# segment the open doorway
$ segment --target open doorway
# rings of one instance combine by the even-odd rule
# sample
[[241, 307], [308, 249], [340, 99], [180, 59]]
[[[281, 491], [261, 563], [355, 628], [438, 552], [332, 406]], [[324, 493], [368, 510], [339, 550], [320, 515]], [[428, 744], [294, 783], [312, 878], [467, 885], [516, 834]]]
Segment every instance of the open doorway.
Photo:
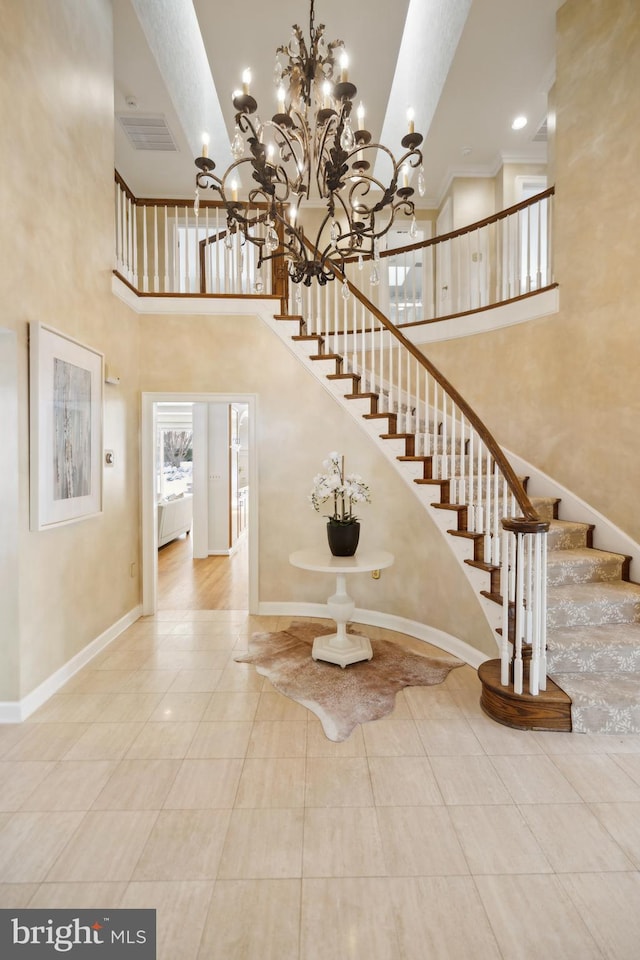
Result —
[[252, 395], [188, 394], [142, 394], [142, 553], [143, 613], [150, 616], [160, 608], [209, 609], [245, 609], [257, 611], [257, 524], [256, 465], [254, 435], [256, 397]]

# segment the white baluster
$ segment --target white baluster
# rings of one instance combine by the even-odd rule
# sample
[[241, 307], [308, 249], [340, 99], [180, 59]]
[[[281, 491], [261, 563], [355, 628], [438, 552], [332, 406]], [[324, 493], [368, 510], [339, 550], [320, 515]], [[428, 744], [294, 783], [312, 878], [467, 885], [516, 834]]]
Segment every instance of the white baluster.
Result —
[[547, 623], [547, 564], [548, 536], [546, 531], [538, 535], [540, 543], [540, 567], [538, 579], [539, 591], [539, 620], [540, 636], [539, 645], [540, 651], [539, 686], [542, 691], [547, 690], [547, 645], [546, 641], [547, 633], [546, 627]]
[[442, 473], [441, 475], [443, 479], [447, 479], [451, 476], [450, 463], [450, 456], [448, 442], [448, 397], [445, 391], [442, 389]]
[[142, 241], [143, 265], [142, 286], [143, 292], [149, 292], [148, 271], [148, 255], [147, 232], [147, 209], [146, 205], [142, 205], [140, 208], [142, 219]]
[[353, 296], [352, 319], [352, 352], [354, 365], [358, 368], [358, 372], [362, 373], [361, 390], [366, 391], [366, 382], [364, 370], [360, 370], [359, 357], [360, 344], [359, 333], [359, 317], [362, 306], [357, 298]]
[[115, 269], [122, 274], [122, 230], [121, 219], [120, 186], [118, 182], [115, 182], [115, 215], [116, 221], [115, 244]]
[[137, 205], [133, 204], [131, 209], [132, 213], [132, 236], [133, 258], [133, 266], [134, 284], [138, 290], [140, 289], [140, 285], [138, 269], [138, 218]]
[[483, 484], [483, 470], [482, 466], [483, 462], [484, 444], [478, 436], [477, 451], [477, 467], [476, 471], [477, 481], [476, 515], [475, 520], [474, 531], [481, 533], [484, 531], [484, 521], [483, 492], [482, 488]]
[[179, 217], [177, 204], [174, 207], [173, 234], [174, 234], [173, 251], [173, 288], [172, 292], [177, 293], [180, 291], [180, 279], [179, 275], [180, 263], [179, 236], [178, 228], [179, 224]]
[[154, 292], [159, 292], [159, 252], [158, 229], [158, 209], [157, 205], [154, 205], [153, 210], [153, 224], [154, 228], [153, 245], [153, 260], [154, 264], [153, 287]]
[[212, 246], [212, 270], [211, 293], [221, 293], [221, 259], [224, 255], [224, 241], [219, 241], [220, 234], [224, 227], [220, 221], [220, 208], [215, 207], [215, 240]]
[[455, 502], [459, 504], [464, 504], [467, 500], [466, 477], [466, 421], [462, 413], [460, 416], [460, 427], [459, 448], [460, 452], [459, 459], [459, 468], [457, 472], [459, 477], [457, 485], [457, 493]]
[[475, 442], [476, 436], [475, 429], [469, 424], [469, 432], [468, 455], [467, 459], [468, 465], [468, 480], [469, 478], [467, 499], [468, 507], [468, 528], [471, 532], [475, 527], [475, 509], [474, 505], [475, 499]]
[[170, 292], [169, 273], [169, 231], [168, 208], [165, 204], [163, 208], [163, 221], [164, 243], [164, 274], [163, 291], [166, 293]]
[[511, 590], [510, 591], [509, 550], [509, 541], [513, 539], [512, 535], [507, 531], [503, 529], [501, 535], [503, 560], [500, 577], [500, 588], [502, 599], [502, 633], [500, 643], [501, 675], [501, 682], [502, 686], [508, 686], [509, 682], [511, 651], [509, 641], [509, 614]]
[[542, 535], [529, 535], [534, 537], [532, 584], [532, 594], [529, 599], [532, 623], [530, 676], [529, 681], [529, 692], [533, 695], [537, 695], [540, 688], [541, 634], [540, 611], [541, 542]]
[[493, 511], [493, 506], [491, 476], [492, 459], [487, 449], [484, 461], [485, 461], [484, 472], [485, 500], [484, 545], [484, 553], [485, 561], [489, 563], [491, 558], [491, 538]]
[[213, 244], [210, 241], [211, 232], [209, 218], [210, 212], [209, 207], [204, 207], [204, 217], [205, 221], [204, 228], [206, 241], [205, 248], [205, 256], [204, 260], [205, 274], [205, 285], [204, 289], [207, 294], [213, 291], [212, 278], [212, 248]]
[[523, 606], [524, 576], [524, 549], [523, 538], [522, 534], [516, 534], [516, 573], [515, 596], [515, 639], [514, 662], [514, 692], [520, 695], [523, 691], [523, 670], [522, 647], [524, 610]]
[[546, 219], [547, 235], [547, 258], [545, 284], [547, 285], [553, 283], [554, 279], [552, 255], [552, 241], [553, 235], [552, 222], [554, 206], [553, 201], [553, 196], [547, 197], [547, 215]]

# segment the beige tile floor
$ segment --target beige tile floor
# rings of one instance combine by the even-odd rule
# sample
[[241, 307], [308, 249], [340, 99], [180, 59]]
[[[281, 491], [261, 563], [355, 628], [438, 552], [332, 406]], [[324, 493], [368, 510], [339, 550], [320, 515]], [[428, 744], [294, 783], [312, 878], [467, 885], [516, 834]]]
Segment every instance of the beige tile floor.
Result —
[[[132, 626], [23, 725], [0, 727], [0, 907], [156, 907], [160, 960], [440, 960], [536, 960], [544, 958], [638, 960], [640, 945], [640, 738], [518, 732], [490, 722], [479, 709], [479, 685], [472, 668], [457, 669], [442, 686], [404, 690], [391, 717], [356, 729], [345, 744], [330, 743], [312, 713], [277, 693], [251, 666], [233, 662], [252, 631], [283, 627], [283, 618], [252, 618], [239, 611], [163, 611]], [[424, 644], [380, 630], [369, 632], [432, 653]]]

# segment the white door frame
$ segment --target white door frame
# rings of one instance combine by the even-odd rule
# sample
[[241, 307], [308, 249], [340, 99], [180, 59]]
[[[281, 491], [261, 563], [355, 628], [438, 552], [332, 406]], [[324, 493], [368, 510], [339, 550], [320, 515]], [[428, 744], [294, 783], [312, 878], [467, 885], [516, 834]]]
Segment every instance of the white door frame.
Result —
[[249, 480], [249, 512], [248, 541], [249, 563], [248, 575], [249, 597], [249, 613], [258, 613], [258, 481], [256, 439], [257, 394], [185, 393], [167, 392], [149, 393], [143, 392], [141, 415], [141, 454], [142, 600], [143, 616], [154, 615], [157, 609], [157, 575], [158, 567], [157, 548], [157, 510], [155, 484], [156, 430], [155, 404], [161, 402], [183, 402], [246, 403], [249, 408], [249, 451], [248, 458]]

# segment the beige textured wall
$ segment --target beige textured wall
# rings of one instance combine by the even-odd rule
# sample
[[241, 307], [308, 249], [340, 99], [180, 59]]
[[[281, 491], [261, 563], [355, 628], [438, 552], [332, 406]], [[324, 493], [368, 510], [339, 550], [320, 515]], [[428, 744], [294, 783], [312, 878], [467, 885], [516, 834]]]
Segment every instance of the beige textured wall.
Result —
[[496, 212], [495, 193], [495, 181], [491, 179], [479, 180], [475, 178], [456, 178], [453, 182], [449, 194], [452, 198], [453, 206], [453, 230], [478, 221]]
[[376, 546], [392, 550], [397, 562], [376, 581], [366, 576], [352, 578], [350, 589], [358, 606], [407, 617], [442, 629], [494, 656], [496, 647], [473, 591], [456, 564], [445, 541], [424, 510], [370, 440], [258, 317], [152, 317], [141, 317], [141, 390], [151, 392], [187, 392], [254, 393], [258, 395], [257, 447], [259, 480], [259, 597], [262, 602], [324, 602], [334, 586], [333, 579], [291, 568], [287, 556], [298, 548], [326, 544], [325, 520], [307, 503], [312, 481], [330, 450], [347, 454], [347, 470], [361, 474], [371, 484], [373, 501], [359, 512], [362, 522], [361, 547]]
[[[137, 322], [110, 292], [113, 251], [113, 96], [111, 3], [107, 0], [0, 0], [0, 113], [3, 125], [0, 189], [3, 237], [0, 280], [4, 303], [0, 325], [17, 337], [19, 449], [17, 541], [2, 549], [11, 550], [18, 568], [18, 624], [0, 645], [0, 701], [21, 698], [139, 603], [139, 582], [128, 575], [130, 562], [139, 560], [138, 469]], [[104, 474], [104, 513], [98, 517], [44, 532], [29, 531], [28, 358], [28, 323], [43, 321], [102, 352], [122, 378], [121, 387], [105, 387], [104, 443], [116, 452], [116, 466]]]
[[[547, 164], [539, 164], [509, 163], [503, 165], [496, 178], [496, 211], [505, 209], [517, 203], [522, 199], [517, 190], [517, 177], [548, 176]], [[548, 183], [554, 183], [551, 179]]]
[[560, 282], [560, 314], [493, 333], [429, 347], [429, 355], [474, 406], [501, 441], [573, 490], [635, 539], [640, 541], [640, 516], [637, 505], [640, 452], [637, 440], [640, 417], [639, 341], [640, 289], [636, 283], [640, 221], [638, 194], [638, 158], [640, 150], [640, 9], [636, 0], [567, 0], [558, 13], [557, 76], [554, 97], [557, 127], [555, 148], [556, 198], [554, 218], [556, 279]]

